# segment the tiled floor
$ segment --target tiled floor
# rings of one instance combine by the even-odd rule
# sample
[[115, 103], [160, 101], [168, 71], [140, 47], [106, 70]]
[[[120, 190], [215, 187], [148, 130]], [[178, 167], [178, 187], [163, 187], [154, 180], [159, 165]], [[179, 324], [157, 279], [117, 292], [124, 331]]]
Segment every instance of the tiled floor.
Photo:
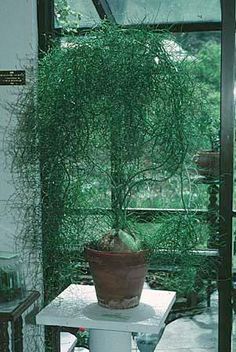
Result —
[[156, 351], [162, 352], [166, 351], [185, 352], [196, 352], [217, 351], [217, 333], [218, 322], [217, 307], [212, 307], [207, 309], [207, 311], [201, 314], [191, 317], [187, 317], [178, 319], [167, 325], [167, 326], [162, 338], [159, 343]]
[[[163, 335], [154, 352], [217, 352], [218, 318], [217, 293], [212, 295], [211, 303], [211, 307], [206, 309], [203, 313], [190, 317], [181, 318], [174, 321], [167, 325]], [[235, 324], [234, 329], [236, 334], [236, 316], [233, 324]], [[234, 347], [236, 352], [236, 341], [235, 342]], [[134, 347], [134, 351], [138, 351]], [[232, 352], [235, 350], [232, 347]], [[235, 341], [236, 336], [234, 335]]]

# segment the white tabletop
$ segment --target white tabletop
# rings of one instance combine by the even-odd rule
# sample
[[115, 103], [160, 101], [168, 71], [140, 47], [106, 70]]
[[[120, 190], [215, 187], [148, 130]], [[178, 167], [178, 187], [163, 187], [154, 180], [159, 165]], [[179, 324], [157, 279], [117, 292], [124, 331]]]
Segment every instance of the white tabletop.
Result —
[[57, 297], [36, 316], [36, 320], [37, 324], [54, 326], [83, 327], [89, 329], [96, 329], [117, 331], [130, 332], [158, 333], [162, 326], [175, 300], [176, 292], [167, 291], [144, 289], [141, 298], [139, 306], [131, 309], [117, 310], [105, 308], [98, 306], [94, 286], [84, 285], [78, 285], [72, 284]]

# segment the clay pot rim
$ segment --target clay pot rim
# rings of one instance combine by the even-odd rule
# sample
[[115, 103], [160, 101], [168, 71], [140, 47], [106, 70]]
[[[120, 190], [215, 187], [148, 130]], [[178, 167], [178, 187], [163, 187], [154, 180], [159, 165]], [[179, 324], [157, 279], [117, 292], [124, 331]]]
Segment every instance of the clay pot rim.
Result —
[[88, 247], [84, 249], [86, 250], [84, 251], [92, 253], [98, 256], [102, 256], [100, 255], [107, 256], [124, 256], [128, 256], [126, 255], [133, 256], [146, 255], [150, 252], [147, 250], [141, 250], [137, 252], [121, 252], [103, 251], [98, 250]]

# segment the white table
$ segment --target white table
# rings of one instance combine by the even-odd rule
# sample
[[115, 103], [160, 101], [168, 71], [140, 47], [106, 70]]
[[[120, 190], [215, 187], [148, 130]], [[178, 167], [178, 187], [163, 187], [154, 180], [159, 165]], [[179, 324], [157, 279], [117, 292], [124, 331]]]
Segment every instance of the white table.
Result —
[[161, 329], [170, 310], [175, 300], [176, 292], [145, 289], [144, 288], [139, 306], [134, 308], [122, 310], [113, 310], [101, 307], [97, 303], [94, 286], [72, 284], [57, 297], [36, 316], [36, 320], [37, 324], [53, 326], [78, 327], [83, 327], [89, 330], [89, 346], [91, 352], [131, 352], [131, 332], [153, 333], [158, 334]]

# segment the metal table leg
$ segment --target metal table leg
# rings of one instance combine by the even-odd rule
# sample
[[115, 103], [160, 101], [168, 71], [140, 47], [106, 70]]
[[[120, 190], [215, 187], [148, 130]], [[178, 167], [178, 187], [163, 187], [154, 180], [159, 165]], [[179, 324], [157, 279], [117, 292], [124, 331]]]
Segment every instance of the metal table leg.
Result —
[[11, 322], [12, 334], [12, 352], [23, 352], [23, 321], [21, 315], [19, 318], [14, 321]]
[[0, 338], [1, 352], [10, 352], [9, 347], [9, 341], [8, 326], [8, 322], [1, 322], [0, 325]]

